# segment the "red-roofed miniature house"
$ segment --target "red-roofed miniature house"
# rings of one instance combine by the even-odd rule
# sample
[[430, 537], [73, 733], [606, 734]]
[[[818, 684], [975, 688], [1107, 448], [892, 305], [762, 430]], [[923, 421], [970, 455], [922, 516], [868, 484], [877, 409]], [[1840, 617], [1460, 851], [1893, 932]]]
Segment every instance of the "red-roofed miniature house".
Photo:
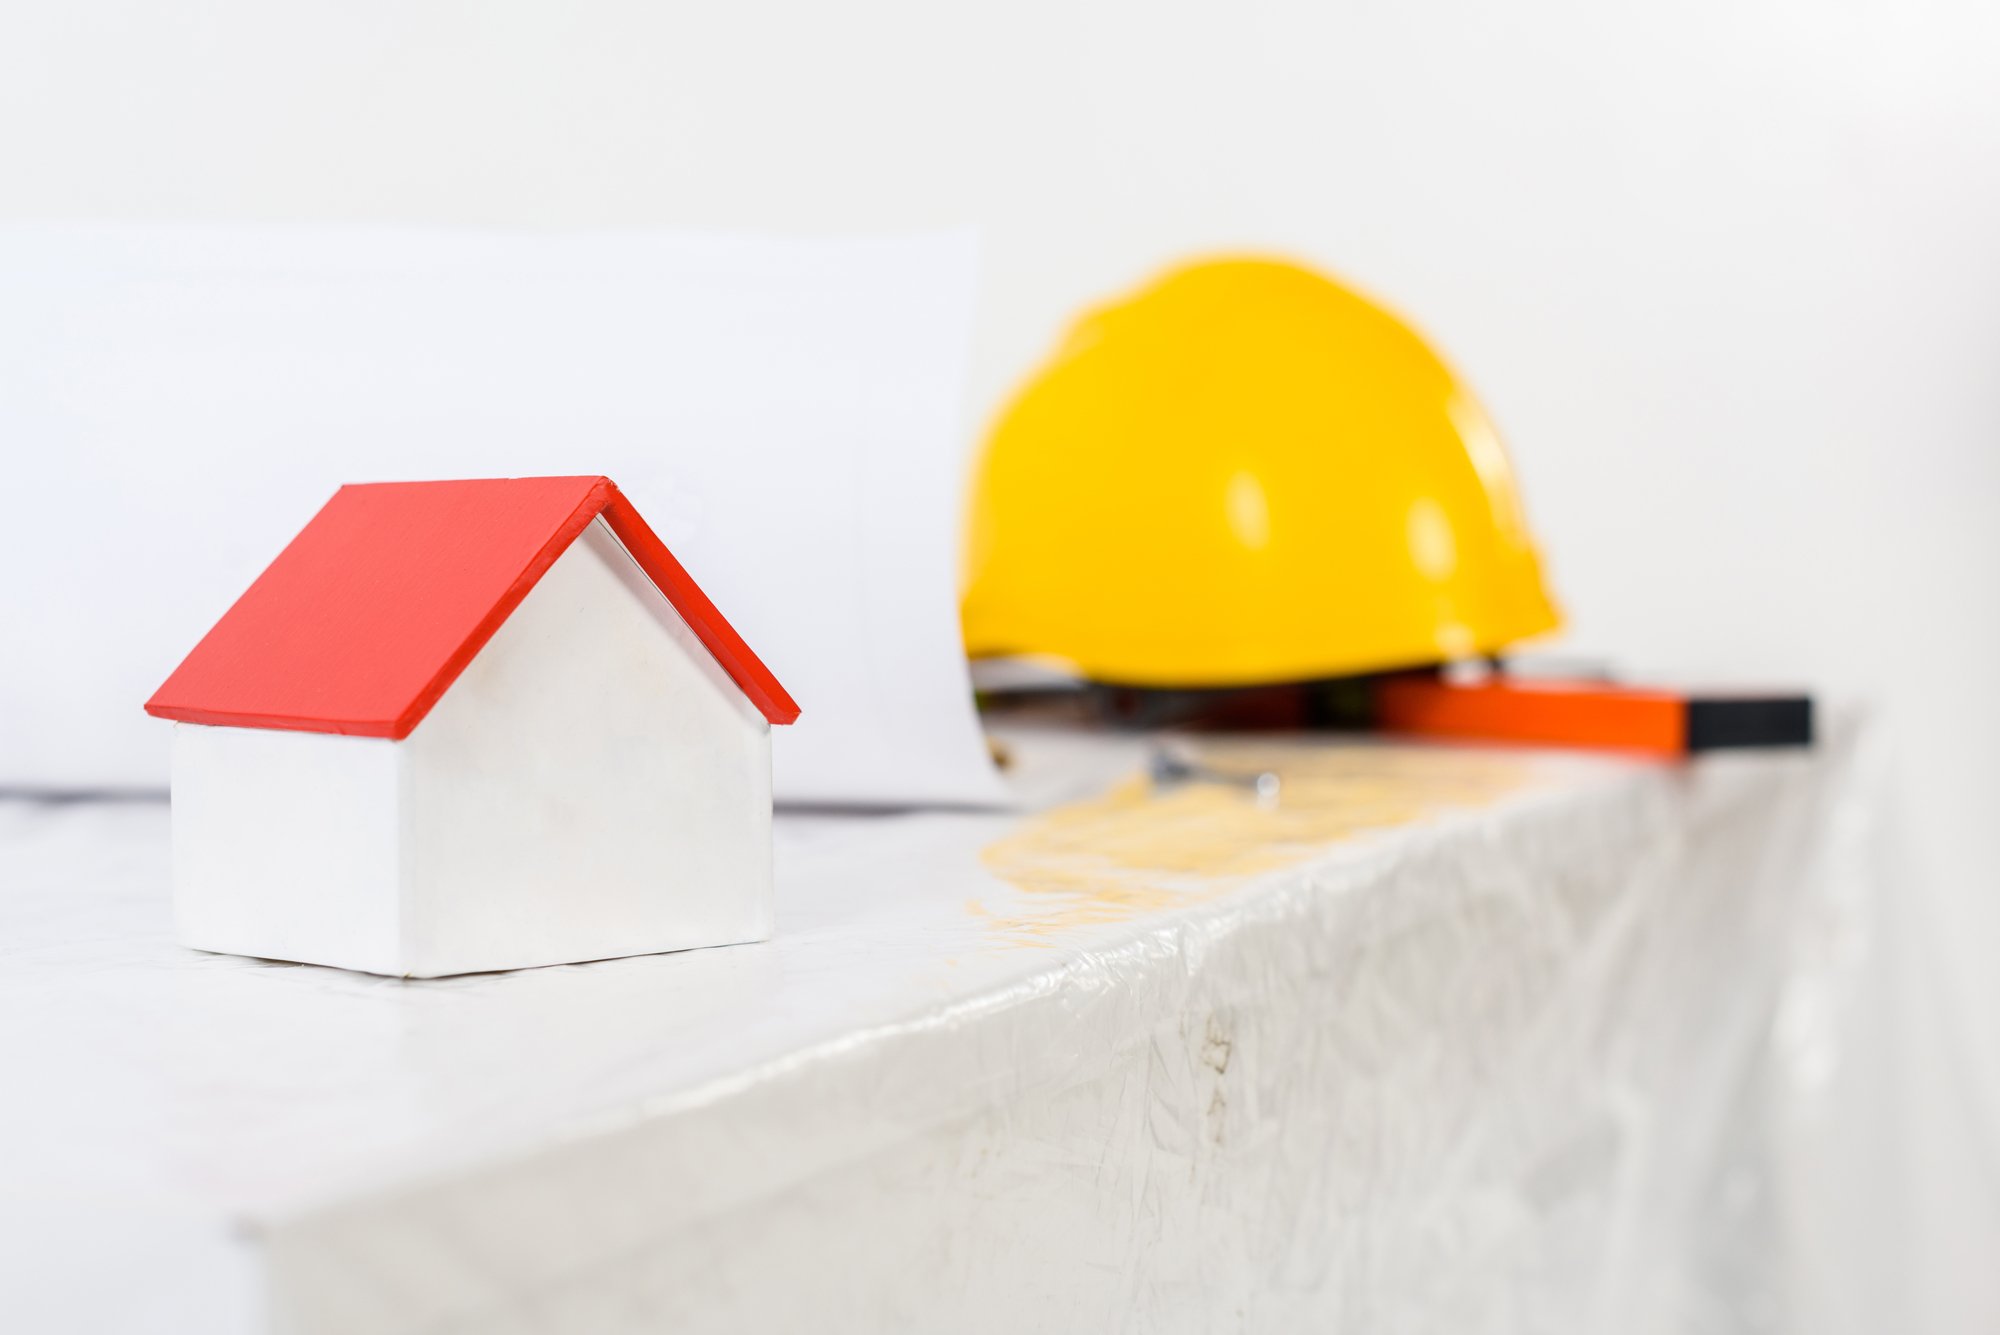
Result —
[[172, 720], [175, 910], [182, 942], [197, 948], [416, 977], [505, 969], [767, 939], [772, 929], [770, 725], [792, 722], [798, 707], [608, 478], [570, 477], [343, 486], [147, 702], [148, 713]]

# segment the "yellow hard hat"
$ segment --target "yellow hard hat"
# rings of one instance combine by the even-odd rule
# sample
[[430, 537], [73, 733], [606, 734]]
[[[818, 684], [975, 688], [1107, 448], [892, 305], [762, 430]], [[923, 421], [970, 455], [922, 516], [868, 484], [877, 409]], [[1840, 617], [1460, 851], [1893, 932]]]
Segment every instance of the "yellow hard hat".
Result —
[[1176, 269], [1124, 300], [1086, 314], [998, 420], [976, 465], [961, 617], [973, 656], [1031, 655], [1057, 660], [1092, 680], [1137, 686], [1200, 687], [1311, 679], [1432, 663], [1489, 652], [1557, 625], [1505, 453], [1486, 414], [1456, 376], [1409, 326], [1368, 299], [1296, 263], [1226, 258]]

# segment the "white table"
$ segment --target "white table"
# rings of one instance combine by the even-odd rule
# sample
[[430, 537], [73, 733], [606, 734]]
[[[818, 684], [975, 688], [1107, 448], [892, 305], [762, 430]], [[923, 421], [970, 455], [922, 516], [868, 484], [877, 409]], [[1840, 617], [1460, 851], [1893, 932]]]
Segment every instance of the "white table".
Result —
[[422, 983], [196, 953], [170, 941], [165, 805], [0, 805], [0, 1292], [8, 1330], [439, 1332], [723, 1330], [1683, 1330], [1701, 1306], [1737, 1298], [1771, 1221], [1730, 1194], [1760, 1168], [1754, 1110], [1771, 1022], [1811, 900], [1840, 750], [1729, 756], [1686, 767], [1551, 753], [1216, 739], [1202, 745], [1213, 766], [1282, 774], [1275, 808], [1228, 784], [1147, 787], [1143, 741], [1027, 733], [1012, 738], [1031, 814], [792, 815], [779, 821], [779, 936], [769, 944]]

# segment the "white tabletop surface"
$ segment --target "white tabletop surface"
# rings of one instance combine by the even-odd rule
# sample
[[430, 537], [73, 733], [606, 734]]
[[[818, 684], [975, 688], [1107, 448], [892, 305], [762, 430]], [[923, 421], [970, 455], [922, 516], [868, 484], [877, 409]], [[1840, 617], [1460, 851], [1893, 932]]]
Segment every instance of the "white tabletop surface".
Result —
[[[6, 1186], [0, 1224], [15, 1309], [61, 1311], [83, 1329], [179, 1329], [187, 1311], [208, 1311], [216, 1328], [257, 1328], [263, 1300], [259, 1242], [296, 1223], [434, 1182], [466, 1179], [727, 1102], [830, 1054], [877, 1053], [876, 1077], [921, 1087], [904, 1105], [974, 1099], [995, 1074], [1039, 1060], [1024, 1031], [980, 1026], [1038, 999], [1079, 1013], [1173, 925], [1241, 911], [1303, 867], [1366, 872], [1438, 841], [1491, 839], [1495, 814], [1571, 803], [1585, 824], [1616, 820], [1679, 781], [1666, 766], [1602, 757], [1339, 742], [1203, 743], [1214, 764], [1240, 773], [1277, 769], [1285, 787], [1273, 808], [1233, 785], [1196, 783], [1161, 792], [1141, 778], [1148, 742], [1028, 733], [1013, 739], [1022, 813], [787, 814], [778, 821], [778, 933], [768, 944], [423, 982], [191, 952], [171, 940], [165, 803], [0, 803], [0, 1164]], [[913, 1074], [895, 1047], [940, 1031], [966, 1034]], [[1779, 759], [1722, 763], [1714, 782], [1765, 784]]]

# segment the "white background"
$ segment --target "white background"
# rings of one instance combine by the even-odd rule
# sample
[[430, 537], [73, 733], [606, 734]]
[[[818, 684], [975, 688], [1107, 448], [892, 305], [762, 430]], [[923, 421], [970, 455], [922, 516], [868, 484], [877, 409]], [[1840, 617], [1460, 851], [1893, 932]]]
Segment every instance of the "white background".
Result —
[[974, 223], [986, 229], [988, 269], [974, 408], [983, 415], [1048, 342], [1068, 310], [1196, 247], [1288, 249], [1341, 271], [1418, 317], [1481, 391], [1513, 447], [1577, 646], [1643, 665], [1799, 681], [1877, 701], [1899, 746], [1913, 873], [1900, 888], [1919, 958], [1948, 961], [1918, 1005], [1948, 1034], [1912, 1078], [1929, 1083], [1936, 1200], [1916, 1330], [1969, 1320], [2000, 1235], [1967, 1201], [2000, 1199], [2000, 983], [1987, 963], [2000, 946], [2000, 685], [2000, 522], [2000, 35], [1991, 5], [1697, 0], [1626, 7], [1538, 0], [1512, 6], [1361, 3], [1111, 4], [729, 4], [381, 2], [31, 5], [14, 0], [0, 21], [0, 213], [15, 217], [279, 218], [520, 224], [669, 224], [806, 230]]

